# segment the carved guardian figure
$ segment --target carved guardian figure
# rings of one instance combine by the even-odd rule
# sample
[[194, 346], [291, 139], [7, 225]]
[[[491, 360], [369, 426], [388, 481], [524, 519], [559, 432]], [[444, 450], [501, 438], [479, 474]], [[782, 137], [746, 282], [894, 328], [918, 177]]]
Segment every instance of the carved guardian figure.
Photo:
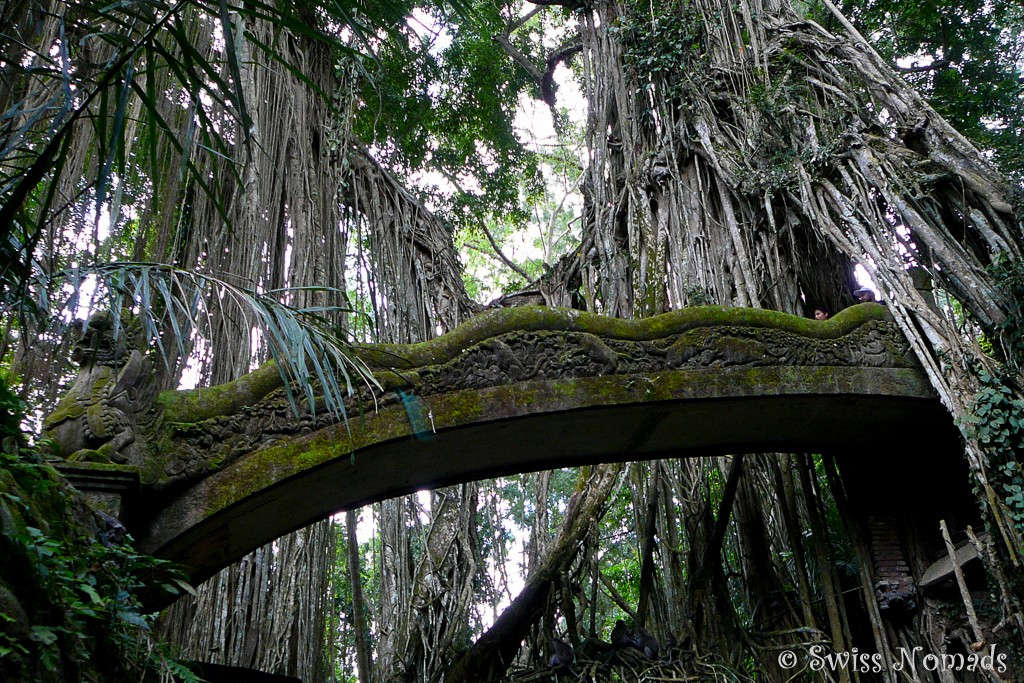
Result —
[[68, 460], [126, 464], [140, 464], [147, 454], [146, 441], [142, 434], [154, 419], [150, 413], [158, 389], [150, 358], [146, 354], [146, 340], [139, 322], [125, 313], [119, 322], [109, 311], [100, 311], [91, 316], [73, 349], [72, 360], [79, 365], [79, 372], [70, 389], [43, 423], [43, 436], [50, 440], [52, 453]]

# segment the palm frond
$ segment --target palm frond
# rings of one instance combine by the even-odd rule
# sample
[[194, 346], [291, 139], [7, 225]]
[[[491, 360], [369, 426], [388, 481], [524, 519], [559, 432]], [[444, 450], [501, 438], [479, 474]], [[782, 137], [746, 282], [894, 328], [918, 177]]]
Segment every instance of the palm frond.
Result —
[[[168, 372], [176, 362], [186, 361], [197, 339], [208, 338], [213, 318], [231, 314], [246, 321], [248, 327], [259, 332], [280, 373], [291, 408], [298, 415], [301, 411], [300, 399], [304, 399], [311, 415], [321, 401], [327, 412], [338, 419], [347, 421], [345, 398], [353, 394], [360, 384], [376, 391], [381, 388], [373, 373], [353, 351], [351, 343], [340, 335], [329, 316], [352, 311], [332, 306], [295, 307], [286, 302], [300, 293], [327, 292], [329, 288], [316, 287], [288, 288], [262, 292], [239, 286], [223, 279], [162, 264], [122, 261], [68, 269], [49, 275], [37, 282], [37, 291], [54, 291], [62, 285], [74, 289], [63, 308], [77, 307], [84, 282], [94, 280], [99, 305], [110, 310], [117, 321], [123, 309], [131, 310], [141, 323], [146, 337], [153, 342]], [[55, 315], [61, 311], [48, 310], [49, 302], [44, 299], [37, 302], [37, 313]], [[210, 301], [217, 301], [220, 310], [211, 310]]]

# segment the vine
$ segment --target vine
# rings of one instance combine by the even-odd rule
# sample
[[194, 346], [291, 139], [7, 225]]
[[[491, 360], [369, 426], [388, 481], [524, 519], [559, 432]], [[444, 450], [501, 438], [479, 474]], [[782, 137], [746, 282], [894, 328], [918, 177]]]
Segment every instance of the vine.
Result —
[[997, 491], [1002, 497], [1002, 503], [1019, 534], [1024, 534], [1024, 474], [1018, 454], [1024, 453], [1024, 402], [1012, 388], [1013, 377], [998, 377], [981, 368], [977, 374], [981, 387], [975, 396], [968, 414], [959, 419], [960, 425], [966, 437], [975, 439], [985, 447], [989, 460], [990, 476]]
[[692, 8], [651, 16], [649, 8], [636, 7], [625, 16], [621, 17], [618, 25], [609, 28], [610, 33], [619, 35], [625, 50], [623, 57], [625, 67], [641, 84], [641, 91], [654, 83], [661, 85], [669, 98], [684, 100], [688, 90], [694, 87], [688, 74], [700, 74], [699, 62], [703, 59], [702, 55], [705, 33], [703, 17]]
[[3, 447], [0, 456], [0, 553], [5, 559], [0, 568], [0, 680], [73, 681], [124, 680], [200, 681], [185, 665], [172, 658], [150, 635], [155, 615], [147, 613], [139, 596], [149, 585], [173, 595], [191, 589], [169, 562], [135, 552], [119, 524], [97, 533], [101, 518], [66, 487], [55, 469], [43, 461], [36, 449], [28, 445], [20, 428], [22, 405], [0, 375], [0, 435]]
[[975, 439], [985, 447], [989, 462], [990, 476], [1003, 505], [1018, 534], [1018, 538], [1024, 535], [1024, 471], [1019, 457], [1024, 451], [1024, 401], [1019, 372], [1024, 354], [1024, 265], [1000, 253], [989, 267], [994, 283], [1006, 296], [1010, 308], [1000, 328], [1000, 338], [1005, 370], [1000, 376], [980, 367], [976, 372], [980, 387], [974, 397], [968, 413], [960, 419], [960, 426], [966, 436]]
[[1007, 295], [1011, 308], [1001, 326], [1003, 347], [1007, 358], [1012, 367], [1019, 370], [1024, 360], [1024, 264], [1018, 260], [1012, 260], [1004, 254], [1000, 254], [989, 267], [997, 287]]

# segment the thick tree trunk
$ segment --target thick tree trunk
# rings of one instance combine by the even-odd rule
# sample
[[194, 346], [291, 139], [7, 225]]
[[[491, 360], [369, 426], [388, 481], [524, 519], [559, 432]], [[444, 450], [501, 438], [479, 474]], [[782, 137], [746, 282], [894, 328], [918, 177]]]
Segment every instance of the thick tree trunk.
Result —
[[661, 485], [661, 469], [659, 463], [655, 462], [652, 466], [654, 474], [646, 490], [644, 511], [642, 528], [643, 532], [640, 538], [640, 549], [641, 569], [639, 581], [638, 603], [636, 612], [637, 626], [649, 628], [648, 615], [651, 605], [652, 595], [655, 591], [655, 566], [656, 534]]
[[811, 586], [807, 571], [803, 533], [803, 525], [798, 515], [798, 506], [794, 489], [792, 460], [786, 457], [783, 467], [777, 459], [772, 465], [775, 489], [779, 494], [779, 503], [785, 531], [786, 542], [793, 554], [793, 562], [803, 619], [806, 626], [813, 629], [817, 628], [816, 621], [812, 607]]
[[[733, 456], [723, 488], [716, 515], [712, 518], [710, 488], [705, 489], [706, 498], [696, 503], [698, 510], [689, 529], [690, 551], [687, 560], [688, 569], [686, 615], [689, 628], [693, 631], [700, 647], [721, 647], [727, 660], [736, 659], [740, 654], [740, 633], [734, 609], [728, 597], [728, 588], [723, 570], [721, 553], [737, 492], [744, 456]], [[723, 651], [728, 646], [732, 646], [732, 651]]]
[[807, 516], [812, 535], [812, 544], [820, 577], [820, 582], [824, 587], [824, 597], [828, 619], [832, 647], [837, 651], [844, 651], [848, 649], [837, 597], [842, 595], [829, 549], [828, 531], [822, 518], [819, 505], [820, 498], [812, 481], [812, 474], [814, 470], [813, 461], [808, 455], [797, 464], [802, 495], [807, 505]]

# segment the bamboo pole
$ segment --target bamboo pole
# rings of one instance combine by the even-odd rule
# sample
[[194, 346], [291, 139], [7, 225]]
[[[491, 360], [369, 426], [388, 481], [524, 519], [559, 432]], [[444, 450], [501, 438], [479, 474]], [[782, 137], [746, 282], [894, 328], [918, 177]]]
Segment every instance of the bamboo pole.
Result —
[[946, 522], [943, 518], [939, 524], [941, 533], [946, 546], [961, 595], [975, 639], [971, 646], [973, 650], [978, 651], [984, 646], [985, 640], [962, 569], [957, 561], [955, 548], [951, 540]]

